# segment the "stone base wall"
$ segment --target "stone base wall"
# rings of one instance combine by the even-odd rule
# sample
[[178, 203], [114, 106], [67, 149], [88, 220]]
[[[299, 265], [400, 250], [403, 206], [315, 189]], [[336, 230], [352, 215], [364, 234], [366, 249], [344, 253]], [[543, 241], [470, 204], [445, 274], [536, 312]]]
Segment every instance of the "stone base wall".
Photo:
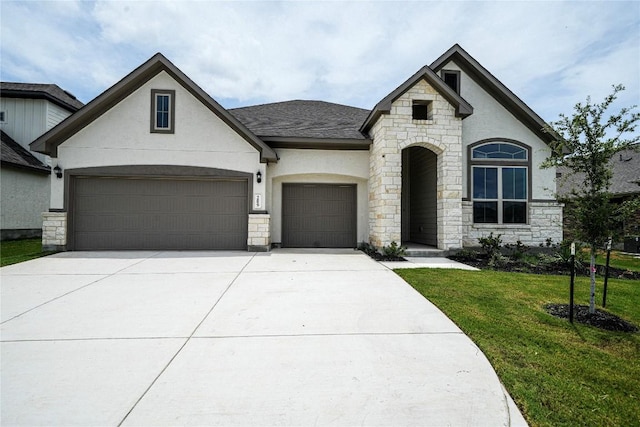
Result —
[[270, 224], [270, 214], [249, 214], [248, 225], [248, 235], [247, 246], [249, 251], [254, 251], [265, 252], [270, 250], [271, 243]]
[[494, 235], [501, 234], [503, 244], [514, 243], [519, 240], [525, 245], [534, 246], [544, 245], [549, 237], [553, 243], [560, 243], [563, 239], [562, 216], [562, 205], [556, 202], [529, 202], [529, 224], [473, 224], [473, 205], [471, 201], [463, 201], [463, 247], [479, 247], [478, 238], [488, 236], [492, 231]]
[[56, 250], [65, 250], [67, 243], [67, 212], [44, 212], [42, 215], [43, 222], [42, 235], [42, 247], [43, 251]]

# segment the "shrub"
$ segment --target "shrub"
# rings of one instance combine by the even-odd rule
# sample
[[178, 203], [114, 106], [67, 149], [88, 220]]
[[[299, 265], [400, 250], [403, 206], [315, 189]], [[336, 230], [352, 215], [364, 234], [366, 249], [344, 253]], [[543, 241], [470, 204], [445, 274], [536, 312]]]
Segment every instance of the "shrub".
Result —
[[358, 246], [358, 250], [360, 250], [366, 254], [370, 256], [374, 255], [378, 253], [377, 249], [374, 246], [367, 242], [363, 242]]
[[531, 249], [519, 240], [514, 244], [508, 244], [504, 246], [511, 251], [510, 255], [511, 259], [515, 261], [519, 261], [523, 259], [525, 254]]
[[466, 248], [464, 248], [455, 253], [455, 258], [461, 261], [473, 261], [478, 259], [478, 252], [472, 249]]
[[406, 248], [402, 246], [400, 246], [394, 241], [392, 241], [389, 246], [384, 246], [382, 249], [384, 255], [388, 257], [398, 257], [398, 258], [402, 257], [407, 254], [406, 253]]
[[482, 248], [489, 258], [494, 258], [495, 254], [499, 254], [502, 243], [501, 237], [501, 233], [494, 237], [492, 232], [486, 237], [482, 237], [478, 238], [478, 242], [479, 242]]

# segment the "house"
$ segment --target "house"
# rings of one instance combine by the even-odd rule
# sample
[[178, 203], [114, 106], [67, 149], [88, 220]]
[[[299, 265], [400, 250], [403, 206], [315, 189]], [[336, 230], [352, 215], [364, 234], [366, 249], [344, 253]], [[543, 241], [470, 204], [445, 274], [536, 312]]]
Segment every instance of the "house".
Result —
[[562, 209], [553, 197], [555, 170], [537, 167], [550, 153], [543, 120], [457, 44], [430, 65], [423, 67], [369, 110], [318, 101], [297, 100], [226, 110], [161, 54], [157, 54], [31, 145], [31, 149], [50, 156], [62, 170], [61, 178], [52, 178], [50, 210], [44, 214], [44, 247], [72, 250], [133, 249], [217, 249], [268, 250], [272, 247], [354, 247], [362, 241], [381, 247], [397, 242], [413, 242], [448, 250], [477, 245], [477, 237], [500, 232], [505, 242], [518, 240], [531, 245], [562, 237]]
[[50, 175], [49, 158], [45, 155], [31, 151], [28, 147], [30, 143], [84, 105], [72, 95], [53, 84], [33, 84], [0, 82], [0, 129], [2, 141], [0, 179], [1, 185], [0, 215], [1, 240], [31, 237], [40, 237], [42, 232], [42, 212], [49, 209], [50, 186], [49, 188]]
[[[612, 202], [619, 203], [640, 196], [640, 147], [627, 149], [620, 152], [610, 160], [609, 165], [612, 172], [611, 186], [608, 191], [612, 194]], [[557, 172], [558, 178], [557, 189], [559, 198], [567, 198], [573, 190], [579, 188], [584, 179], [584, 174], [579, 173], [573, 174], [565, 167], [559, 167]], [[635, 237], [640, 236], [640, 212], [638, 212], [621, 225], [620, 223], [620, 237], [628, 236], [636, 243]], [[564, 215], [564, 225], [565, 237], [570, 238], [571, 220], [571, 215]], [[620, 238], [620, 242], [613, 242], [617, 248], [624, 249], [624, 242]], [[640, 245], [634, 245], [632, 249], [625, 249], [630, 252], [640, 252]]]

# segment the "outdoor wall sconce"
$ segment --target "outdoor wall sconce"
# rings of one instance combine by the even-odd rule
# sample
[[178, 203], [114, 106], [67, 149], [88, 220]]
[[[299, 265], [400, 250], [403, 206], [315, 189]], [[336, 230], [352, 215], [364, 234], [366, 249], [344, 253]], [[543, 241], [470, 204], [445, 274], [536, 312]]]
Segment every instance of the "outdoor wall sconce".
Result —
[[262, 176], [261, 171], [259, 171], [256, 173], [256, 177], [257, 183], [261, 183], [262, 179]]
[[61, 179], [63, 175], [62, 170], [59, 165], [56, 165], [53, 170], [57, 178]]

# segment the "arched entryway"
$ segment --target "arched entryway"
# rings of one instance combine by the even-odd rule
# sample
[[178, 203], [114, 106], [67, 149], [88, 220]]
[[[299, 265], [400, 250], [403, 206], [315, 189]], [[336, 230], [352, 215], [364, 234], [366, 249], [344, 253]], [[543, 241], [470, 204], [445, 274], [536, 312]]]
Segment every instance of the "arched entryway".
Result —
[[401, 234], [403, 243], [416, 243], [436, 247], [438, 246], [437, 185], [438, 176], [437, 167], [437, 155], [429, 149], [417, 146], [407, 147], [402, 152], [402, 192], [401, 196], [402, 212], [402, 223]]

